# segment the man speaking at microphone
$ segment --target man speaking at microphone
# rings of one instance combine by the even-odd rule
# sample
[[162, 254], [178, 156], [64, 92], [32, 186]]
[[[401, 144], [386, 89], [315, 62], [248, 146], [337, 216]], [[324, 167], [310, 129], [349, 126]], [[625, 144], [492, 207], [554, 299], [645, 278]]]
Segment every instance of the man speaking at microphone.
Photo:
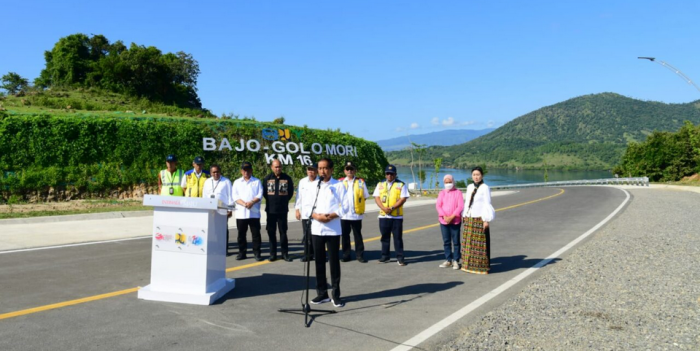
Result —
[[[339, 255], [339, 250], [341, 234], [341, 226], [340, 217], [349, 210], [344, 203], [345, 189], [342, 183], [332, 178], [333, 170], [333, 162], [327, 158], [322, 158], [318, 163], [319, 180], [318, 185], [318, 196], [315, 209], [312, 214], [313, 219], [311, 228], [315, 257], [317, 289], [317, 297], [311, 300], [311, 304], [319, 304], [331, 301], [335, 307], [343, 307], [345, 303], [341, 300], [339, 287], [341, 275]], [[326, 248], [328, 252], [332, 287], [332, 294], [330, 298], [327, 289], [326, 266], [325, 262]]]

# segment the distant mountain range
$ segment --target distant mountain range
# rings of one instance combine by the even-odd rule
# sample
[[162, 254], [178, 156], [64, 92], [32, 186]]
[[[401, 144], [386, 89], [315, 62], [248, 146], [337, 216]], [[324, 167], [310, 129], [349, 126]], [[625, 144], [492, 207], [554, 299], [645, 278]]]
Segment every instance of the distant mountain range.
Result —
[[[499, 168], [531, 168], [590, 169], [607, 170], [619, 163], [629, 142], [641, 142], [654, 131], [677, 131], [686, 120], [696, 124], [700, 123], [700, 101], [678, 104], [669, 104], [658, 102], [637, 100], [614, 93], [602, 93], [578, 97], [533, 111], [511, 121], [489, 134], [463, 144], [451, 146], [435, 146], [427, 149], [422, 160], [432, 160], [439, 157], [443, 159], [442, 167], [468, 168], [477, 165]], [[397, 165], [406, 165], [410, 163], [410, 153], [406, 151], [387, 152], [388, 161]]]
[[430, 146], [447, 146], [461, 144], [487, 134], [495, 130], [494, 127], [489, 129], [477, 130], [457, 129], [440, 131], [424, 134], [412, 135], [377, 141], [377, 144], [385, 151], [392, 151], [403, 150], [410, 146], [412, 142], [419, 144]]

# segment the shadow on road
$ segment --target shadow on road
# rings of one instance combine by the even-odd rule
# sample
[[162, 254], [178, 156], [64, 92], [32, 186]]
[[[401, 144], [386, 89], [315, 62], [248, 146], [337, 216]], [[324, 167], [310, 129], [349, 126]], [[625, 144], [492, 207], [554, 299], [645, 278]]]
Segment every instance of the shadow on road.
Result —
[[378, 291], [364, 294], [348, 296], [344, 298], [346, 301], [351, 302], [370, 300], [381, 298], [385, 298], [408, 295], [419, 295], [429, 293], [434, 293], [450, 289], [462, 284], [464, 283], [460, 281], [452, 281], [454, 282], [438, 283], [426, 283], [411, 285], [394, 289]]
[[[218, 300], [215, 304], [221, 304], [230, 299], [237, 299], [257, 296], [270, 295], [304, 290], [306, 287], [306, 277], [298, 275], [270, 274], [264, 274], [257, 276], [235, 278], [235, 288]], [[310, 296], [314, 298], [316, 282], [314, 275], [310, 277], [309, 285], [311, 290]]]
[[[544, 259], [540, 258], [525, 258], [528, 256], [522, 255], [516, 255], [514, 256], [499, 257], [491, 259], [491, 268], [489, 274], [492, 274], [506, 272], [523, 268], [530, 268], [538, 263]], [[556, 258], [547, 263], [548, 266], [562, 259]]]

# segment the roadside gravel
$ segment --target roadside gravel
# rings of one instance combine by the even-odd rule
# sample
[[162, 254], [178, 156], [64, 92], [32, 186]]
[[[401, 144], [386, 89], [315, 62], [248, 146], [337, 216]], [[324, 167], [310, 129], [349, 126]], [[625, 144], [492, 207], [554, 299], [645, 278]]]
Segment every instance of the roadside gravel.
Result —
[[700, 350], [700, 194], [680, 191], [636, 189], [629, 190], [633, 197], [627, 208], [606, 226], [527, 286], [517, 295], [461, 331], [452, 342], [442, 346], [442, 350]]

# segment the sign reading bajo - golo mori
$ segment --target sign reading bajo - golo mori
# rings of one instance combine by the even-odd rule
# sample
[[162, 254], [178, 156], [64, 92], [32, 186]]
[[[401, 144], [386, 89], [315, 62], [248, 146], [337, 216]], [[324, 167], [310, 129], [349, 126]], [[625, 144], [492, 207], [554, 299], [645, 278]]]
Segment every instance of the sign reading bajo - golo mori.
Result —
[[318, 155], [325, 154], [331, 156], [358, 156], [356, 147], [351, 145], [328, 144], [312, 143], [309, 147], [303, 143], [298, 143], [288, 140], [292, 138], [289, 130], [285, 129], [263, 129], [262, 138], [269, 141], [262, 143], [255, 139], [246, 140], [240, 138], [233, 147], [227, 138], [222, 138], [219, 142], [214, 138], [203, 138], [203, 151], [222, 151], [224, 150], [241, 152], [246, 150], [252, 152], [264, 152], [266, 163], [269, 164], [275, 159], [280, 160], [282, 164], [291, 164], [294, 162], [292, 156], [298, 154], [296, 158], [298, 162], [304, 165], [311, 165], [313, 162], [310, 156], [312, 153]]

